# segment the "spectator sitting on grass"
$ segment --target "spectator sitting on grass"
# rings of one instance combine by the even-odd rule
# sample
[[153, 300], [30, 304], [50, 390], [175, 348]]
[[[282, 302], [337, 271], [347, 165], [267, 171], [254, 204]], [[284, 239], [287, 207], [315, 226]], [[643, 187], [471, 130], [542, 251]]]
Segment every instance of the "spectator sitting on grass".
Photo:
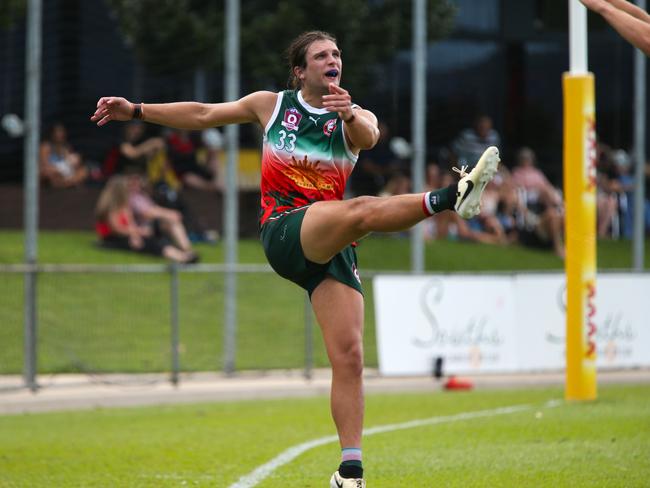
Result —
[[526, 195], [526, 202], [528, 206], [533, 206], [541, 212], [550, 207], [562, 208], [562, 199], [559, 192], [550, 182], [542, 171], [536, 166], [536, 156], [532, 149], [524, 147], [517, 152], [517, 162], [515, 167], [512, 172], [512, 178], [515, 186], [524, 190]]
[[197, 262], [197, 256], [193, 253], [175, 247], [165, 240], [153, 235], [152, 228], [138, 226], [129, 207], [129, 198], [128, 185], [126, 177], [118, 175], [112, 177], [107, 183], [99, 198], [96, 208], [96, 231], [103, 247], [128, 250], [137, 252], [163, 256], [173, 261], [184, 263]]
[[451, 148], [459, 165], [473, 165], [487, 148], [491, 146], [500, 146], [501, 142], [499, 134], [493, 127], [493, 122], [491, 117], [482, 113], [476, 117], [472, 127], [462, 130], [455, 140], [451, 143]]
[[355, 167], [355, 171], [353, 172], [349, 183], [352, 194], [357, 195], [378, 195], [383, 192], [392, 176], [396, 174], [402, 174], [407, 175], [408, 169], [406, 162], [399, 157], [391, 147], [391, 134], [388, 126], [384, 121], [379, 121], [378, 126], [380, 132], [380, 136], [376, 145], [371, 149], [362, 153]]
[[[216, 191], [220, 185], [218, 178], [219, 172], [219, 152], [217, 148], [206, 147], [205, 152], [205, 162], [201, 164], [197, 145], [191, 136], [190, 130], [173, 129], [167, 137], [168, 155], [171, 163], [171, 167], [180, 181], [187, 187], [201, 190]], [[220, 136], [220, 133], [215, 129], [213, 130]]]
[[552, 249], [558, 257], [564, 258], [565, 252], [563, 237], [564, 219], [562, 207], [562, 201], [559, 191], [551, 184], [542, 171], [535, 166], [535, 153], [529, 148], [524, 147], [517, 153], [517, 164], [512, 173], [511, 184], [504, 185], [499, 202], [498, 218], [510, 240], [527, 246], [545, 249]]
[[145, 127], [143, 123], [139, 121], [131, 121], [125, 126], [122, 140], [118, 143], [119, 155], [115, 172], [119, 173], [123, 173], [128, 169], [136, 169], [140, 171], [146, 171], [150, 160], [159, 153], [165, 150], [165, 141], [160, 137], [148, 137], [145, 132]]
[[[454, 212], [444, 212], [435, 215], [431, 220], [435, 223], [428, 228], [428, 231], [425, 227], [425, 236], [428, 238], [433, 238], [441, 240], [458, 240], [496, 245], [505, 243], [505, 236], [496, 218], [489, 222], [477, 216], [469, 220], [462, 219], [459, 215]], [[453, 176], [447, 172], [440, 179], [440, 185], [446, 185], [453, 181]], [[429, 170], [428, 175], [434, 182], [437, 179], [435, 170]]]
[[128, 203], [137, 225], [142, 228], [150, 228], [154, 235], [162, 236], [170, 239], [178, 249], [193, 254], [194, 252], [183, 223], [183, 217], [180, 211], [162, 207], [156, 204], [144, 189], [143, 178], [138, 174], [127, 174]]
[[52, 187], [57, 188], [66, 188], [81, 185], [86, 179], [88, 175], [87, 169], [82, 163], [82, 159], [79, 153], [75, 152], [67, 140], [67, 131], [62, 123], [57, 122], [49, 129], [47, 137], [40, 143], [39, 162], [41, 179]]

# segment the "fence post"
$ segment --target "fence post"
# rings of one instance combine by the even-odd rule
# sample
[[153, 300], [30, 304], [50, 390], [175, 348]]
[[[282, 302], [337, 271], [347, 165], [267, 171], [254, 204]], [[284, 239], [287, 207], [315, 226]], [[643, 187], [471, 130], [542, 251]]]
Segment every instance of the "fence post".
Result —
[[[27, 5], [27, 26], [25, 76], [25, 115], [27, 132], [24, 141], [24, 204], [25, 264], [35, 266], [37, 262], [38, 210], [38, 147], [40, 136], [40, 96], [42, 37], [42, 0], [30, 0]], [[24, 284], [24, 327], [24, 379], [27, 387], [34, 392], [38, 387], [36, 379], [37, 369], [37, 311], [36, 299], [37, 273], [36, 269], [30, 269], [25, 273]]]
[[304, 307], [304, 316], [305, 338], [305, 358], [304, 377], [308, 380], [312, 378], [313, 370], [313, 315], [310, 300], [308, 294], [305, 294]]
[[175, 263], [171, 263], [170, 268], [170, 310], [171, 332], [171, 358], [172, 362], [171, 367], [171, 381], [174, 386], [178, 386], [180, 365], [179, 360], [179, 338], [178, 295], [178, 290], [179, 286], [178, 281], [178, 265]]
[[37, 371], [37, 316], [36, 293], [37, 271], [32, 268], [25, 272], [24, 277], [24, 363], [23, 376], [25, 384], [32, 392], [36, 392], [38, 388], [36, 377]]

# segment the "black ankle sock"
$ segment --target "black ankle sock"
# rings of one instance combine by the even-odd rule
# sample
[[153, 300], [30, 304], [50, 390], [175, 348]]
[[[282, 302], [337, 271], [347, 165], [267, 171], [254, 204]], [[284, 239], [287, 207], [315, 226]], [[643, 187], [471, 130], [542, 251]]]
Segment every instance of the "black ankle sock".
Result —
[[455, 183], [450, 184], [447, 188], [449, 192], [449, 201], [450, 209], [453, 209], [457, 201], [458, 191], [458, 185], [459, 184]]
[[338, 471], [342, 478], [363, 478], [363, 469], [361, 461], [343, 461], [339, 467]]
[[449, 210], [453, 209], [457, 199], [457, 183], [453, 183], [447, 187], [437, 190], [428, 192], [424, 198], [428, 198], [429, 204], [427, 207], [429, 208], [429, 213], [438, 213], [444, 210]]

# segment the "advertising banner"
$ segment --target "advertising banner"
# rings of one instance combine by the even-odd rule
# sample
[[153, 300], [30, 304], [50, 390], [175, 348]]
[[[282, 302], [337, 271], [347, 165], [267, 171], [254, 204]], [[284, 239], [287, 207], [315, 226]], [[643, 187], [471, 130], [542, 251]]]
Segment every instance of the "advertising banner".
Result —
[[[563, 273], [551, 274], [527, 274], [503, 276], [488, 276], [482, 275], [378, 276], [374, 278], [375, 307], [380, 373], [387, 375], [431, 375], [436, 357], [443, 357], [446, 372], [452, 374], [471, 374], [485, 372], [525, 372], [564, 369], [566, 364], [566, 282]], [[595, 337], [598, 368], [650, 367], [650, 274], [602, 274], [598, 276], [599, 292], [595, 300]]]
[[511, 277], [453, 276], [377, 276], [374, 281], [377, 332], [381, 374], [431, 374], [436, 357], [443, 357], [447, 368], [457, 372], [484, 372], [509, 371], [517, 368], [513, 291]]

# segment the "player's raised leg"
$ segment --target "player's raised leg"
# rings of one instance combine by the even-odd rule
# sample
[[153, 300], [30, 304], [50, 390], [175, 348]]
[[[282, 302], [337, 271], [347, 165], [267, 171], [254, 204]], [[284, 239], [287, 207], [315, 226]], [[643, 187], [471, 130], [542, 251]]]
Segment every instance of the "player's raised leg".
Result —
[[422, 207], [422, 195], [408, 194], [389, 197], [380, 197], [364, 196], [342, 201], [322, 201], [312, 204], [305, 215], [301, 229], [301, 241], [305, 255], [309, 260], [320, 263], [326, 262], [352, 242], [361, 238], [371, 232], [394, 232], [407, 229], [426, 217]]
[[495, 174], [500, 160], [498, 149], [492, 146], [486, 150], [470, 173], [465, 172], [466, 166], [457, 171], [461, 176], [460, 182], [454, 185], [424, 194], [411, 194], [388, 197], [373, 197], [367, 196], [341, 201], [322, 201], [314, 203], [307, 211], [301, 229], [301, 242], [305, 256], [310, 260], [319, 263], [325, 263], [352, 242], [372, 232], [398, 232], [409, 228], [433, 214], [446, 210], [454, 210], [463, 218], [470, 218], [480, 213], [480, 197], [485, 187]]

